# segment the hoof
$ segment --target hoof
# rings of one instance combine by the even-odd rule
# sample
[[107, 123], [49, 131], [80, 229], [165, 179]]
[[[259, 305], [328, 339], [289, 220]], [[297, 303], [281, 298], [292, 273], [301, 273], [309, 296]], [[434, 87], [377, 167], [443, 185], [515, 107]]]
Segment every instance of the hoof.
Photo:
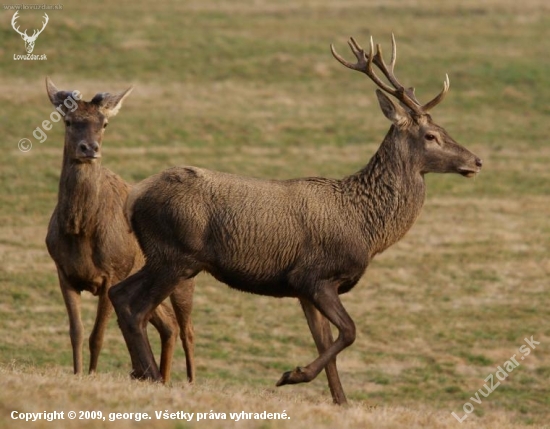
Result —
[[304, 368], [300, 367], [296, 367], [294, 370], [285, 372], [276, 384], [277, 387], [288, 384], [295, 384], [309, 381], [306, 373]]
[[161, 376], [155, 377], [150, 374], [136, 371], [137, 370], [133, 370], [130, 374], [131, 379], [133, 379], [141, 381], [147, 381], [155, 383], [156, 382], [163, 383], [163, 379]]
[[130, 372], [130, 378], [134, 380], [144, 381], [148, 379], [148, 377], [143, 372], [134, 370]]

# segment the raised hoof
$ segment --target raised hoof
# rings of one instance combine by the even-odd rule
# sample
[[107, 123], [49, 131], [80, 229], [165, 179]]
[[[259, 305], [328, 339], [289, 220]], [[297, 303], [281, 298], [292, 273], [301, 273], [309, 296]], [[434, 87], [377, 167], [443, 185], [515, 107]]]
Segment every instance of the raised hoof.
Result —
[[285, 372], [279, 380], [276, 385], [277, 387], [288, 384], [295, 384], [310, 381], [307, 376], [305, 369], [301, 367], [296, 367], [294, 370]]

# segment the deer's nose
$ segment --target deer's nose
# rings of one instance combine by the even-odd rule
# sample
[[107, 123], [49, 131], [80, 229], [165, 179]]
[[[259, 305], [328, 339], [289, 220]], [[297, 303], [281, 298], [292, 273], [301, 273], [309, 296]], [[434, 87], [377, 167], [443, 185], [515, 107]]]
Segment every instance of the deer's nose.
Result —
[[481, 168], [483, 164], [482, 160], [480, 158], [476, 158], [475, 162], [476, 166]]
[[96, 157], [99, 151], [99, 144], [95, 141], [91, 141], [93, 142], [81, 142], [78, 147], [79, 151], [86, 157]]

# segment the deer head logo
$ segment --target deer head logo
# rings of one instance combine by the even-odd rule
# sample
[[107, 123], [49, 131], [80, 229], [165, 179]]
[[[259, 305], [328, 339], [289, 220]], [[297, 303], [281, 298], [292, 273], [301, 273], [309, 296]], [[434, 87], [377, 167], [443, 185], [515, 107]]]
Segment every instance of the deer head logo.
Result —
[[17, 33], [22, 37], [25, 42], [25, 48], [28, 54], [33, 52], [35, 42], [37, 38], [45, 28], [49, 20], [48, 16], [45, 12], [44, 16], [45, 20], [41, 29], [39, 30], [33, 30], [33, 34], [30, 36], [27, 35], [27, 29], [23, 32], [19, 31], [19, 26], [16, 27], [16, 20], [18, 17], [18, 11], [16, 11], [12, 19], [12, 26]]

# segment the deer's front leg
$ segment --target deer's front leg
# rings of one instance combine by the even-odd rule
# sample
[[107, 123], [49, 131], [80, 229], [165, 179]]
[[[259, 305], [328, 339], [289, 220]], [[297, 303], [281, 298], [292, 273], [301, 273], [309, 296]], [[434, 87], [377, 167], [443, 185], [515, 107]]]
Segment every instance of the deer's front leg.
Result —
[[58, 275], [62, 294], [69, 318], [70, 330], [70, 336], [73, 358], [73, 366], [74, 374], [82, 375], [83, 365], [83, 359], [82, 350], [84, 338], [83, 331], [83, 327], [81, 319], [81, 297], [79, 292], [68, 282], [63, 274], [58, 267]]
[[147, 335], [147, 324], [154, 309], [166, 299], [177, 285], [179, 279], [148, 272], [147, 267], [143, 267], [140, 271], [110, 289], [109, 296], [117, 314], [119, 324], [131, 357], [133, 369], [132, 376], [139, 379], [146, 379], [156, 381], [163, 381], [162, 376], [156, 363]]

